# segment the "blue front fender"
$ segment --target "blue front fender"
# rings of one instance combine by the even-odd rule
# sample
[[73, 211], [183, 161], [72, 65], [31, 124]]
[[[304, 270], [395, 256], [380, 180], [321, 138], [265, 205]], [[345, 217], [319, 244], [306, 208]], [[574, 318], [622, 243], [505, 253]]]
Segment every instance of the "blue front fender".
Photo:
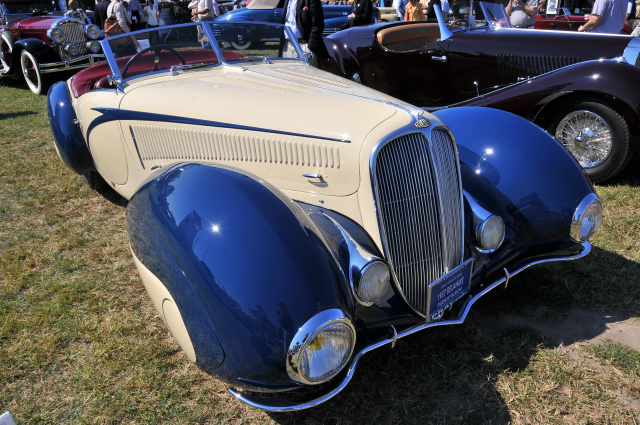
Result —
[[[487, 210], [500, 215], [507, 226], [506, 244], [510, 244], [510, 249], [501, 251], [504, 255], [515, 256], [538, 246], [547, 251], [555, 244], [558, 248], [575, 244], [570, 239], [571, 219], [581, 201], [595, 190], [576, 161], [563, 146], [541, 128], [525, 119], [510, 113], [490, 108], [462, 107], [439, 110], [433, 113], [449, 127], [455, 136], [459, 155], [463, 189]], [[498, 263], [494, 254], [484, 257]], [[479, 256], [475, 265], [480, 266], [481, 260]]]
[[66, 82], [56, 82], [49, 90], [48, 95], [48, 111], [49, 121], [54, 138], [55, 147], [62, 161], [71, 169], [75, 172], [81, 175], [89, 171], [95, 170], [95, 166], [79, 126], [75, 122], [77, 117], [74, 109]]
[[[251, 389], [271, 391], [295, 387], [285, 370], [285, 355], [294, 334], [309, 318], [326, 309], [339, 308], [352, 317], [354, 308], [344, 276], [315, 225], [294, 202], [262, 181], [237, 170], [201, 164], [179, 164], [150, 180], [131, 198], [127, 208], [127, 224], [134, 255], [166, 286], [182, 315], [196, 353], [196, 364], [233, 385]], [[174, 262], [179, 269], [168, 270], [166, 264]]]

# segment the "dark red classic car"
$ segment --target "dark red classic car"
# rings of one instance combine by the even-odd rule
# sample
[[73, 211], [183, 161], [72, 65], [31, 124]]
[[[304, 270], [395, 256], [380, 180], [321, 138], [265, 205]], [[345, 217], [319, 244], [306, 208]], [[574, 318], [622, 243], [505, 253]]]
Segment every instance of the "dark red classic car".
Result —
[[[557, 30], [564, 31], [578, 31], [579, 27], [585, 24], [589, 20], [590, 14], [572, 14], [568, 8], [564, 7], [559, 9], [557, 14], [537, 14], [534, 26], [535, 29]], [[620, 34], [631, 34], [632, 30], [631, 26], [625, 22]]]
[[96, 25], [89, 24], [82, 12], [79, 19], [76, 11], [74, 15], [65, 14], [64, 2], [55, 0], [44, 1], [24, 0], [20, 1], [5, 0], [0, 2], [0, 75], [18, 79], [24, 77], [30, 89], [36, 94], [46, 93], [49, 83], [53, 82], [52, 74], [84, 68], [104, 59], [99, 42], [100, 30]]
[[508, 111], [529, 119], [546, 129], [572, 153], [593, 181], [601, 181], [611, 178], [624, 168], [632, 156], [633, 146], [640, 147], [640, 70], [639, 66], [640, 39], [631, 36], [517, 29], [511, 28], [502, 5], [480, 3], [489, 19], [478, 26], [451, 31], [438, 11], [438, 23], [414, 22], [393, 23], [352, 28], [324, 38], [330, 58], [319, 63], [321, 68], [379, 90], [430, 111], [457, 106], [487, 106]]

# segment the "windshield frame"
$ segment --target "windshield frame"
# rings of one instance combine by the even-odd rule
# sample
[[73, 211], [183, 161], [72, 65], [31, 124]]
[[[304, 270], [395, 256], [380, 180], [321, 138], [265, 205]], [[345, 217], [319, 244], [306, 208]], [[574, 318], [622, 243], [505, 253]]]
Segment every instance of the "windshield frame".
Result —
[[[211, 42], [212, 49], [218, 59], [217, 63], [208, 65], [208, 66], [215, 67], [223, 65], [227, 66], [240, 67], [245, 63], [256, 62], [249, 60], [238, 60], [230, 61], [226, 60], [216, 38], [213, 34], [212, 24], [221, 25], [238, 25], [242, 24], [249, 25], [264, 24], [262, 25], [277, 26], [283, 28], [288, 38], [292, 43], [298, 55], [298, 59], [292, 58], [270, 58], [279, 60], [281, 59], [299, 61], [309, 64], [308, 59], [290, 29], [283, 24], [264, 22], [236, 21], [232, 22], [201, 21], [203, 22], [192, 22], [159, 27], [153, 29], [159, 31], [182, 27], [199, 26]], [[111, 41], [141, 33], [150, 32], [149, 28], [137, 31], [129, 32], [100, 40], [101, 45], [111, 72], [111, 79], [116, 85], [118, 91], [123, 92], [123, 84], [139, 78], [146, 77], [153, 75], [170, 73], [171, 69], [166, 69], [154, 71], [142, 74], [134, 75], [123, 80], [122, 75], [117, 62], [110, 45]]]

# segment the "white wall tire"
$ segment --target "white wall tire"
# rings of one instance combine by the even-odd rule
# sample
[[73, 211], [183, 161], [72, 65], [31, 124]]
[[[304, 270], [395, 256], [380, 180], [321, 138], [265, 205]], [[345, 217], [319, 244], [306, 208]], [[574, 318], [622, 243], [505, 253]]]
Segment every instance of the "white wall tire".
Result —
[[230, 43], [234, 49], [239, 50], [245, 50], [252, 46], [252, 42], [250, 41], [230, 41]]
[[0, 73], [5, 74], [9, 72], [11, 66], [12, 58], [12, 45], [5, 34], [2, 34], [0, 38], [0, 52], [2, 52], [2, 56], [0, 56]]
[[22, 74], [29, 87], [34, 94], [38, 95], [46, 93], [45, 80], [42, 75], [40, 69], [38, 62], [32, 54], [26, 50], [22, 50], [20, 57], [20, 62]]

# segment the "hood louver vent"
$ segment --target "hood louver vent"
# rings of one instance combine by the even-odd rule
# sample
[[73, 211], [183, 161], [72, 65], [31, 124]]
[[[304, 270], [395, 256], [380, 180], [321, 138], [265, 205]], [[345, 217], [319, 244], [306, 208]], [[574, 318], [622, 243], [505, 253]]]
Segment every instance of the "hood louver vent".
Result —
[[501, 55], [497, 55], [497, 60], [500, 78], [529, 77], [540, 75], [560, 68], [580, 62], [580, 57], [540, 56]]

